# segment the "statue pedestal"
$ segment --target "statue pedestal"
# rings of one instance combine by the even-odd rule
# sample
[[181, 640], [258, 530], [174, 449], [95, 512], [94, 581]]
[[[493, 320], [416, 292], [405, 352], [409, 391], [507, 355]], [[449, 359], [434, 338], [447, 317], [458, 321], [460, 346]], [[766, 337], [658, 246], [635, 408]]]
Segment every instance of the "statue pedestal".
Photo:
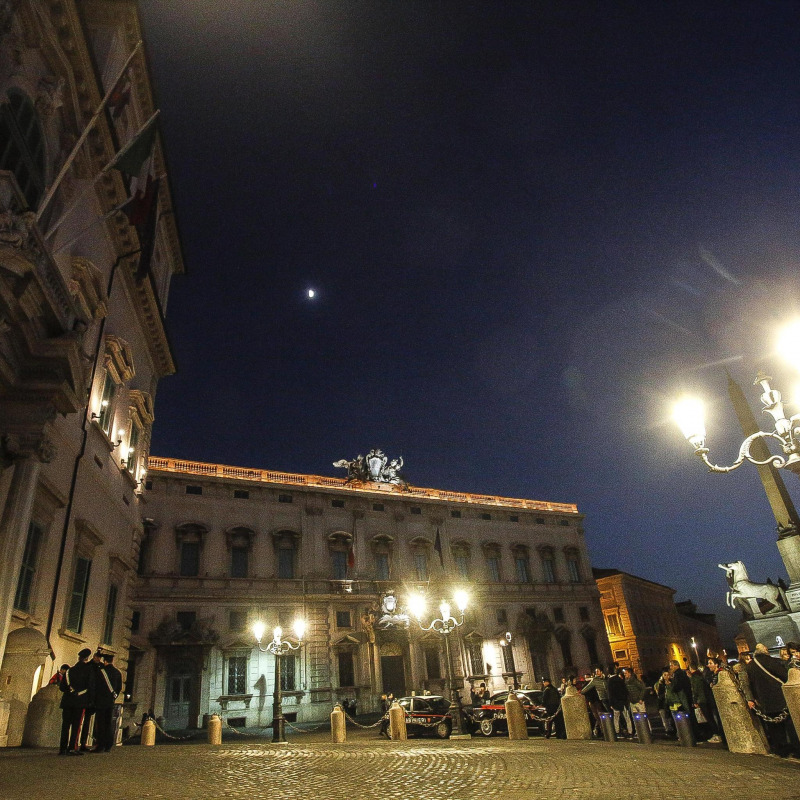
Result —
[[770, 614], [741, 622], [738, 630], [741, 636], [746, 640], [750, 650], [754, 650], [756, 644], [762, 643], [771, 651], [777, 652], [779, 647], [778, 636], [784, 642], [800, 640], [800, 612], [794, 611]]
[[786, 591], [786, 597], [790, 610], [794, 612], [800, 612], [800, 582], [790, 584], [790, 585]]

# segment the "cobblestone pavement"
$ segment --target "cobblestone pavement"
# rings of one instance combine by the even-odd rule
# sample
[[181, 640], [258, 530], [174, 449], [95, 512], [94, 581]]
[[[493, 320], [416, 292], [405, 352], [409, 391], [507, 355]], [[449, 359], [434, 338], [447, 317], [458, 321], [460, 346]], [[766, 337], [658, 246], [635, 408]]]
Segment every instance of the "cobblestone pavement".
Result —
[[769, 757], [735, 755], [708, 745], [686, 750], [671, 743], [657, 743], [650, 747], [635, 744], [533, 739], [516, 743], [502, 738], [444, 741], [420, 739], [394, 743], [357, 731], [344, 744], [333, 745], [325, 734], [295, 734], [288, 745], [273, 745], [268, 740], [242, 737], [215, 747], [204, 744], [126, 746], [105, 754], [90, 754], [80, 758], [61, 758], [52, 751], [0, 750], [0, 800], [83, 800], [88, 796], [106, 796], [121, 800], [209, 800], [213, 798], [280, 798], [284, 800], [372, 800], [423, 800], [506, 798], [574, 798], [578, 800], [680, 800], [752, 792], [785, 800], [800, 800], [800, 763]]

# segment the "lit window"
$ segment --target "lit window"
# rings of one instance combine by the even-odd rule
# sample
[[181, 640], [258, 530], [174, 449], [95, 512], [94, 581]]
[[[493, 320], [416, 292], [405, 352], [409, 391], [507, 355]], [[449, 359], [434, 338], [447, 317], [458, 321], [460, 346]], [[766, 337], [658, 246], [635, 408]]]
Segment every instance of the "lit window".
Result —
[[236, 656], [228, 658], [228, 676], [227, 695], [241, 695], [246, 693], [247, 656]]
[[297, 660], [295, 655], [290, 654], [281, 657], [281, 690], [286, 692], [289, 691], [295, 691], [296, 687], [296, 668]]

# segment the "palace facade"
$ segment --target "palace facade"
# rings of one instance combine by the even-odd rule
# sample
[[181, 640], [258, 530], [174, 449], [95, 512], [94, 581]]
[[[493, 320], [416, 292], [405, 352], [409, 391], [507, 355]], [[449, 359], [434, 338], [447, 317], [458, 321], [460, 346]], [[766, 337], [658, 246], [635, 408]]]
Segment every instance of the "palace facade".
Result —
[[455, 674], [465, 690], [482, 681], [494, 692], [517, 680], [521, 685], [538, 683], [544, 674], [557, 678], [610, 660], [598, 593], [585, 546], [582, 516], [574, 505], [458, 493], [376, 481], [301, 475], [150, 457], [145, 494], [145, 533], [138, 556], [139, 581], [133, 608], [128, 690], [139, 712], [151, 710], [170, 728], [198, 727], [206, 714], [219, 713], [232, 725], [264, 726], [270, 723], [275, 658], [258, 650], [251, 626], [257, 621], [289, 631], [294, 619], [302, 618], [308, 626], [301, 648], [283, 659], [282, 684], [285, 717], [302, 722], [326, 719], [336, 700], [355, 699], [360, 711], [377, 710], [380, 693], [445, 692], [442, 635], [422, 631], [416, 623], [384, 628], [382, 599], [394, 593], [402, 611], [410, 592], [426, 592], [431, 612], [456, 589], [464, 589], [470, 597], [465, 622], [453, 639]]
[[29, 702], [63, 662], [73, 664], [80, 649], [101, 647], [116, 654], [118, 667], [126, 669], [136, 552], [143, 529], [139, 505], [158, 381], [175, 370], [163, 322], [171, 277], [185, 270], [159, 136], [148, 149], [151, 171], [160, 178], [148, 237], [118, 209], [134, 191], [129, 176], [107, 166], [119, 151], [135, 139], [155, 110], [136, 4], [128, 0], [20, 0], [0, 2], [0, 746], [21, 744]]

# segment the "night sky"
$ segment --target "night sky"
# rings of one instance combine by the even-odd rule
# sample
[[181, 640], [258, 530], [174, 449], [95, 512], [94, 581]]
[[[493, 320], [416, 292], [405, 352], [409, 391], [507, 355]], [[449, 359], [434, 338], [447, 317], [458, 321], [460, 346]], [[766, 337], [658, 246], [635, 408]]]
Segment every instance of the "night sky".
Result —
[[[800, 312], [798, 204], [800, 169], [800, 6], [794, 2], [466, 2], [141, 0], [143, 22], [189, 274], [173, 281], [167, 322], [180, 372], [159, 385], [152, 453], [157, 455], [314, 474], [344, 475], [330, 464], [377, 447], [406, 459], [406, 478], [418, 486], [574, 503], [582, 510], [593, 565], [619, 568], [678, 589], [676, 599], [693, 598], [731, 633], [739, 615], [724, 610], [725, 578], [717, 563], [742, 558], [756, 581], [785, 575], [775, 543], [775, 524], [753, 466], [728, 476], [708, 475], [670, 419], [672, 401], [686, 389], [698, 390], [710, 404], [708, 424], [712, 460], [730, 464], [743, 437], [726, 396], [726, 366], [758, 409], [753, 377], [763, 367], [790, 397], [800, 375], [775, 356], [775, 333]], [[785, 475], [790, 490], [799, 503], [798, 478]]]

